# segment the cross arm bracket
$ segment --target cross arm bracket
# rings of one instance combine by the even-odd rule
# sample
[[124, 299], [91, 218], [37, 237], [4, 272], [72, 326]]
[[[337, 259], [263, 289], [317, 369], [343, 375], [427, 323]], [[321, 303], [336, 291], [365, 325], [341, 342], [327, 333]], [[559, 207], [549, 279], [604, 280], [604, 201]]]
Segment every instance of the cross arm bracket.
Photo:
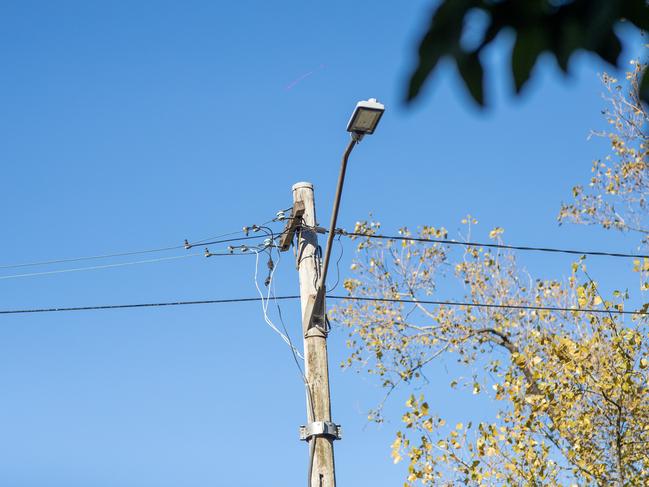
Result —
[[287, 221], [286, 226], [283, 232], [278, 246], [279, 250], [283, 252], [289, 250], [295, 234], [296, 229], [300, 226], [301, 221], [305, 211], [305, 207], [302, 201], [295, 202], [290, 216]]

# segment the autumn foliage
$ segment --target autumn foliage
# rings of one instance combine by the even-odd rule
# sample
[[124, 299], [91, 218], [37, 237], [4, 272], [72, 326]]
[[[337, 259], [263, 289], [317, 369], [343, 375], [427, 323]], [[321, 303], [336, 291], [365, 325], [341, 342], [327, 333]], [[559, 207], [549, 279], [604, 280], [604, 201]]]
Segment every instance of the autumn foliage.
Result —
[[[536, 280], [521, 269], [511, 251], [469, 245], [459, 256], [448, 244], [371, 239], [381, 226], [376, 222], [359, 222], [355, 230], [369, 237], [357, 237], [357, 254], [345, 286], [349, 295], [411, 301], [407, 302], [349, 301], [335, 310], [335, 320], [349, 329], [351, 354], [345, 366], [357, 366], [379, 377], [388, 397], [397, 387], [414, 388], [425, 385], [425, 366], [441, 356], [457, 361], [472, 379], [453, 381], [451, 387], [465, 387], [495, 403], [499, 412], [489, 421], [449, 424], [435, 412], [423, 386], [409, 397], [392, 448], [393, 460], [409, 462], [405, 485], [649, 485], [649, 319], [645, 313], [649, 305], [631, 310], [628, 292], [617, 291], [604, 297], [587, 270], [585, 258], [578, 258], [564, 276], [553, 280]], [[561, 207], [560, 220], [639, 232], [643, 244], [647, 243], [649, 215], [645, 204], [649, 189], [649, 176], [646, 128], [647, 114], [634, 93], [644, 67], [635, 63], [624, 92], [613, 78], [603, 77], [610, 94], [611, 156], [593, 165], [593, 176], [587, 188], [576, 187], [573, 203]], [[504, 305], [509, 307], [457, 306], [424, 304], [441, 284], [464, 289], [463, 302]], [[444, 228], [423, 227], [413, 234], [404, 227], [400, 235], [442, 240], [448, 237]], [[649, 260], [636, 260], [632, 267], [643, 276], [649, 271]], [[382, 421], [383, 403], [369, 414], [373, 421]], [[464, 221], [468, 240], [476, 220], [469, 216]], [[500, 242], [504, 231], [497, 227], [489, 235], [494, 242]]]

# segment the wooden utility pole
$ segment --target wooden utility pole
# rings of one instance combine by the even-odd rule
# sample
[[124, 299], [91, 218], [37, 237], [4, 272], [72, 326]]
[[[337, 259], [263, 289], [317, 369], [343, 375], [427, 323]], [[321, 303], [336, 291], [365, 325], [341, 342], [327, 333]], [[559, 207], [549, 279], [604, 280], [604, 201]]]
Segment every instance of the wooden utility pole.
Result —
[[[307, 393], [307, 412], [308, 424], [300, 429], [301, 438], [309, 443], [309, 487], [335, 487], [335, 474], [333, 441], [340, 438], [339, 426], [331, 422], [331, 414], [327, 346], [327, 328], [324, 316], [324, 295], [322, 290], [318, 298], [318, 286], [321, 269], [320, 257], [316, 230], [316, 220], [313, 185], [307, 182], [300, 182], [292, 186], [293, 193], [294, 213], [296, 208], [302, 213], [298, 223], [294, 217], [288, 224], [287, 229], [291, 226], [298, 231], [297, 260], [299, 275], [304, 343], [305, 373]], [[313, 319], [314, 305], [316, 309], [316, 320]]]

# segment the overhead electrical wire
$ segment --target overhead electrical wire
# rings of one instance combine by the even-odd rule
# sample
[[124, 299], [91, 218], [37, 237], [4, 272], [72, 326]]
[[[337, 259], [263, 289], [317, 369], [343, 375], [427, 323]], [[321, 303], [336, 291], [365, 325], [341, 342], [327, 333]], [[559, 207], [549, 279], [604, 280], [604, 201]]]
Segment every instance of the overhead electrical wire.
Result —
[[[467, 242], [445, 239], [437, 239], [398, 235], [369, 234], [358, 232], [348, 232], [342, 229], [336, 229], [335, 233], [346, 237], [350, 237], [431, 243], [472, 247], [482, 247], [515, 250], [561, 253], [576, 255], [587, 255], [626, 258], [649, 258], [649, 255], [626, 253], [525, 246], [477, 242]], [[244, 230], [224, 234], [192, 243], [187, 242], [183, 245], [128, 252], [18, 264], [0, 266], [3, 269], [107, 258], [158, 252], [192, 247], [200, 245], [212, 245], [237, 241], [270, 237], [271, 242], [283, 234], [283, 232], [276, 236], [271, 229], [265, 226], [269, 221], [260, 226], [245, 227]], [[356, 297], [327, 295], [331, 299], [343, 299], [365, 301], [372, 301], [427, 304], [438, 305], [549, 311], [603, 313], [609, 313], [627, 315], [648, 315], [649, 312], [637, 311], [626, 311], [614, 309], [589, 309], [482, 303], [427, 300], [418, 300], [364, 297]], [[247, 298], [227, 300], [188, 301], [180, 302], [135, 304], [82, 307], [29, 309], [21, 310], [0, 310], [0, 314], [32, 313], [105, 309], [129, 308], [234, 302], [262, 301], [266, 311], [269, 298], [260, 293], [260, 298]], [[2, 276], [0, 280], [17, 278], [102, 269], [188, 258], [206, 254], [189, 254], [187, 255], [175, 256], [95, 266]], [[227, 253], [209, 253], [210, 256], [256, 255], [258, 264], [259, 252], [264, 250], [243, 247], [239, 252], [233, 252], [232, 246]], [[212, 240], [244, 232], [246, 227], [255, 231], [263, 230], [263, 234], [216, 240]], [[277, 299], [294, 299], [300, 296], [278, 296]], [[293, 347], [286, 337], [275, 327], [274, 328], [292, 348]], [[320, 227], [312, 227], [322, 234], [329, 231]], [[273, 269], [270, 277], [272, 282]]]
[[[327, 299], [377, 302], [386, 302], [416, 304], [427, 304], [445, 306], [476, 307], [504, 309], [512, 309], [536, 311], [548, 311], [628, 315], [649, 316], [649, 311], [629, 311], [610, 308], [606, 309], [590, 308], [578, 308], [505, 304], [433, 300], [425, 300], [390, 298], [330, 295], [326, 295]], [[0, 310], [0, 314], [19, 314], [57, 312], [101, 310], [114, 309], [162, 307], [171, 306], [249, 302], [258, 302], [266, 299], [262, 297], [223, 299], [195, 301], [184, 301], [153, 303], [127, 304], [94, 306], [76, 307], [39, 308], [6, 310]], [[300, 299], [299, 295], [274, 296], [273, 299], [283, 300]]]
[[[468, 242], [446, 239], [436, 239], [397, 235], [369, 234], [358, 232], [349, 232], [338, 228], [335, 232], [342, 236], [389, 240], [408, 241], [427, 243], [435, 243], [471, 247], [481, 247], [514, 250], [546, 252], [551, 253], [561, 253], [573, 255], [585, 255], [624, 258], [649, 258], [649, 254], [642, 254], [555, 248], [545, 247], [512, 245], [482, 242]], [[228, 239], [218, 239], [244, 232], [240, 230], [180, 245], [140, 250], [71, 258], [40, 261], [15, 264], [0, 265], [0, 269], [7, 269], [40, 266], [129, 256], [191, 248], [196, 246], [211, 245], [254, 239], [264, 238], [268, 234], [250, 235]], [[32, 273], [23, 275], [45, 275], [49, 273]], [[63, 272], [76, 272], [76, 268], [72, 270], [63, 270]], [[324, 233], [328, 233], [327, 229], [317, 228]], [[117, 267], [117, 265], [111, 265], [106, 267]], [[15, 276], [3, 276], [9, 278]], [[95, 268], [102, 268], [100, 265]]]
[[[34, 272], [10, 275], [0, 276], [0, 280], [28, 277], [32, 277], [86, 271], [114, 268], [133, 265], [159, 262], [182, 259], [190, 257], [203, 256], [228, 256], [251, 255], [244, 252], [218, 252], [214, 253], [210, 252], [208, 254], [198, 253], [188, 254], [136, 261], [122, 262], [110, 264], [46, 271]], [[40, 263], [20, 264], [13, 266], [5, 266], [0, 268], [35, 266], [42, 264], [48, 264], [96, 259], [145, 253], [159, 251], [163, 249], [151, 249], [153, 250], [116, 254], [109, 254], [101, 256], [88, 257], [55, 261], [49, 261]], [[208, 244], [226, 243], [235, 241], [266, 237], [267, 235], [264, 234], [209, 242]], [[200, 244], [193, 244], [189, 246], [185, 245], [177, 247], [170, 247], [163, 250], [167, 250], [183, 248], [187, 249]], [[205, 242], [199, 245], [207, 245]]]
[[[125, 262], [119, 263], [85, 267], [47, 271], [28, 273], [0, 276], [0, 280], [12, 279], [16, 278], [40, 276], [67, 273], [105, 269], [149, 263], [155, 263], [165, 261], [176, 260], [193, 257], [202, 256], [205, 254], [199, 253], [193, 253], [184, 255], [142, 260], [138, 261]], [[230, 254], [222, 254], [225, 255], [232, 255]]]
[[610, 308], [606, 309], [592, 308], [577, 308], [561, 307], [505, 304], [470, 302], [408, 299], [392, 298], [362, 297], [358, 296], [350, 297], [346, 296], [327, 295], [327, 299], [334, 299], [377, 302], [386, 302], [416, 304], [425, 304], [445, 306], [472, 307], [506, 309], [512, 309], [536, 311], [547, 311], [568, 312], [591, 313], [611, 314], [624, 315], [645, 315], [649, 316], [649, 311], [630, 311], [614, 309]]
[[[0, 280], [12, 279], [26, 277], [33, 277], [58, 274], [107, 269], [140, 264], [161, 262], [201, 256], [206, 257], [205, 253], [193, 253], [183, 255], [133, 261], [110, 264], [83, 267], [67, 269], [61, 269], [50, 271], [45, 271], [19, 274], [0, 276]], [[209, 252], [208, 257], [217, 256], [225, 257], [253, 255], [241, 252], [221, 252], [215, 253]]]
[[262, 234], [258, 235], [249, 235], [247, 236], [228, 239], [219, 240], [203, 242], [190, 243], [183, 248], [191, 248], [197, 246], [211, 245], [239, 241], [262, 238], [267, 237], [267, 234]]
[[264, 236], [260, 235], [245, 236], [237, 238], [218, 240], [224, 237], [240, 234], [245, 232], [242, 230], [232, 232], [226, 233], [179, 245], [138, 250], [78, 257], [61, 259], [56, 259], [32, 262], [14, 264], [0, 265], [0, 269], [6, 269], [26, 267], [32, 267], [74, 262], [112, 258], [129, 256], [191, 248], [196, 246], [211, 245], [222, 243], [259, 238]]
[[15, 264], [1, 265], [0, 269], [6, 269], [26, 267], [31, 267], [49, 265], [63, 263], [67, 263], [92, 260], [136, 255], [150, 253], [160, 252], [185, 248], [184, 245], [178, 245], [176, 246], [166, 247], [135, 251], [122, 252], [109, 254], [105, 254], [72, 258], [51, 260]]
[[366, 234], [358, 232], [350, 232], [340, 229], [336, 229], [336, 233], [349, 237], [360, 237], [374, 239], [423, 242], [428, 243], [435, 243], [473, 247], [482, 247], [503, 249], [529, 251], [534, 251], [556, 253], [561, 253], [575, 255], [583, 255], [602, 256], [624, 258], [645, 258], [649, 259], [649, 254], [640, 254], [598, 251], [580, 250], [543, 247], [525, 246], [475, 242], [467, 242], [445, 239], [434, 239], [406, 236], [396, 236], [377, 234]]
[[[90, 306], [74, 307], [66, 307], [46, 308], [15, 310], [0, 310], [0, 314], [16, 314], [41, 313], [79, 311], [107, 310], [112, 309], [145, 308], [195, 305], [233, 303], [248, 302], [257, 302], [261, 301], [261, 297], [253, 297], [249, 298], [220, 299], [210, 300], [181, 301], [169, 302], [148, 303], [126, 304]], [[281, 296], [275, 298], [281, 300], [298, 299], [300, 295], [292, 296]]]

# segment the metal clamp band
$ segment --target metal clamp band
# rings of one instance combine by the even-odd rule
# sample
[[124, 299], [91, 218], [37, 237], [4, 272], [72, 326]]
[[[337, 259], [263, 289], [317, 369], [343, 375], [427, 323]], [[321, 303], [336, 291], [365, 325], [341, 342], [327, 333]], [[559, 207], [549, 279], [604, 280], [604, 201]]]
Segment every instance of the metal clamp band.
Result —
[[341, 426], [329, 421], [315, 421], [305, 426], [301, 425], [299, 429], [300, 436], [300, 440], [308, 441], [313, 437], [327, 437], [333, 440], [338, 440], [342, 439], [342, 430]]

